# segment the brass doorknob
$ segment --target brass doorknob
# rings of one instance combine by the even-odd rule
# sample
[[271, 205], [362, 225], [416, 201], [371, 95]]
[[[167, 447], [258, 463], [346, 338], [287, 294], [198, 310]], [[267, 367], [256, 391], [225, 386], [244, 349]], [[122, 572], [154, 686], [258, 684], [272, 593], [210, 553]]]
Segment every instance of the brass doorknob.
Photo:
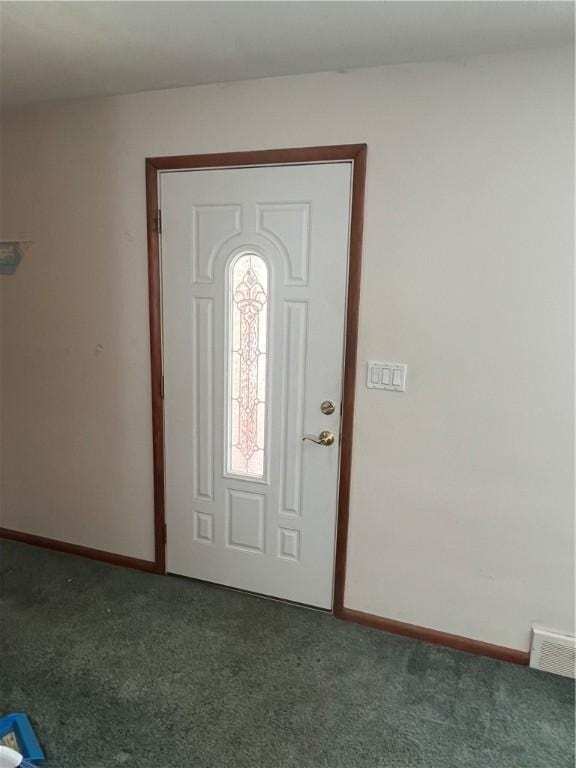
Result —
[[308, 440], [314, 443], [325, 446], [331, 446], [334, 442], [335, 438], [333, 433], [327, 430], [320, 432], [317, 438], [310, 436], [302, 437], [303, 441]]

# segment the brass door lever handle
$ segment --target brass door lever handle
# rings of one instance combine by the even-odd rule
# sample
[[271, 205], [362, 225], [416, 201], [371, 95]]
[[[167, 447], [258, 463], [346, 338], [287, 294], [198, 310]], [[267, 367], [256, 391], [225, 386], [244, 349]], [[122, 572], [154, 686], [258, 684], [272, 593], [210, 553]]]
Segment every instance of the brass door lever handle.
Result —
[[317, 438], [310, 436], [305, 436], [301, 439], [305, 441], [307, 440], [320, 445], [327, 446], [331, 446], [334, 442], [335, 438], [333, 433], [326, 430], [321, 432]]

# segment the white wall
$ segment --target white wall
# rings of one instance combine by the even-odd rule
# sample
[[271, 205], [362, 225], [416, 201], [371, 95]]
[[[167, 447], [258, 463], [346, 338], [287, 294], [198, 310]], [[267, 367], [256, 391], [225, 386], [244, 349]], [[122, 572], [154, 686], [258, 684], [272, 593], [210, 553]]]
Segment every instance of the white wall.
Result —
[[[356, 418], [346, 605], [351, 608], [525, 650], [533, 621], [570, 632], [573, 625], [572, 401], [573, 397], [572, 275], [572, 51], [558, 50], [218, 85], [26, 108], [5, 116], [3, 221], [13, 233], [36, 241], [15, 277], [4, 283], [4, 526], [142, 558], [153, 558], [153, 526], [144, 170], [145, 156], [366, 141], [369, 147]], [[364, 364], [369, 358], [408, 362], [408, 391], [404, 395], [364, 389]]]
[[[3, 350], [3, 322], [2, 318], [3, 290], [3, 279], [0, 275], [0, 527], [2, 526], [3, 520], [3, 456], [2, 452], [3, 448], [3, 442], [2, 438], [3, 432], [3, 405], [2, 388]], [[1, 201], [0, 203], [0, 211], [1, 209]]]
[[[3, 285], [6, 278], [0, 275], [0, 527], [2, 526], [3, 516], [3, 457], [2, 453], [3, 447], [3, 394], [2, 390], [3, 380], [2, 372], [3, 368], [3, 342], [4, 328], [2, 307], [3, 303]], [[1, 139], [2, 123], [0, 114], [0, 239], [8, 237], [2, 228], [2, 213], [3, 207], [2, 202], [2, 180], [3, 176], [2, 169]]]

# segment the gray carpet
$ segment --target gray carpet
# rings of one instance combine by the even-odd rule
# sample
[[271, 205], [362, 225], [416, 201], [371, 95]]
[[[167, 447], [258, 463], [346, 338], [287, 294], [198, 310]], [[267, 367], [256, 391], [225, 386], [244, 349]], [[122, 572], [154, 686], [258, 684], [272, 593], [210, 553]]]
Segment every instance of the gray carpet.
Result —
[[399, 768], [571, 768], [574, 764], [574, 686], [569, 680], [395, 636], [336, 620], [331, 616], [177, 578], [155, 576], [7, 542], [0, 543], [1, 620], [0, 655], [0, 712], [28, 711], [47, 752], [51, 768]]

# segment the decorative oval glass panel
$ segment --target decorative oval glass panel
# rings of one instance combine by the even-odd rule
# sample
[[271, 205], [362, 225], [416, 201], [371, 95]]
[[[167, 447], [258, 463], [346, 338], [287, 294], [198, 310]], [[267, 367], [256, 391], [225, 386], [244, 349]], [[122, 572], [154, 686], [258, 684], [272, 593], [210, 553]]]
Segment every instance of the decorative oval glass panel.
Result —
[[228, 363], [230, 372], [228, 394], [228, 473], [258, 479], [264, 478], [265, 449], [267, 338], [268, 267], [262, 258], [253, 253], [243, 253], [231, 263], [229, 278], [230, 293], [228, 298], [230, 319]]

